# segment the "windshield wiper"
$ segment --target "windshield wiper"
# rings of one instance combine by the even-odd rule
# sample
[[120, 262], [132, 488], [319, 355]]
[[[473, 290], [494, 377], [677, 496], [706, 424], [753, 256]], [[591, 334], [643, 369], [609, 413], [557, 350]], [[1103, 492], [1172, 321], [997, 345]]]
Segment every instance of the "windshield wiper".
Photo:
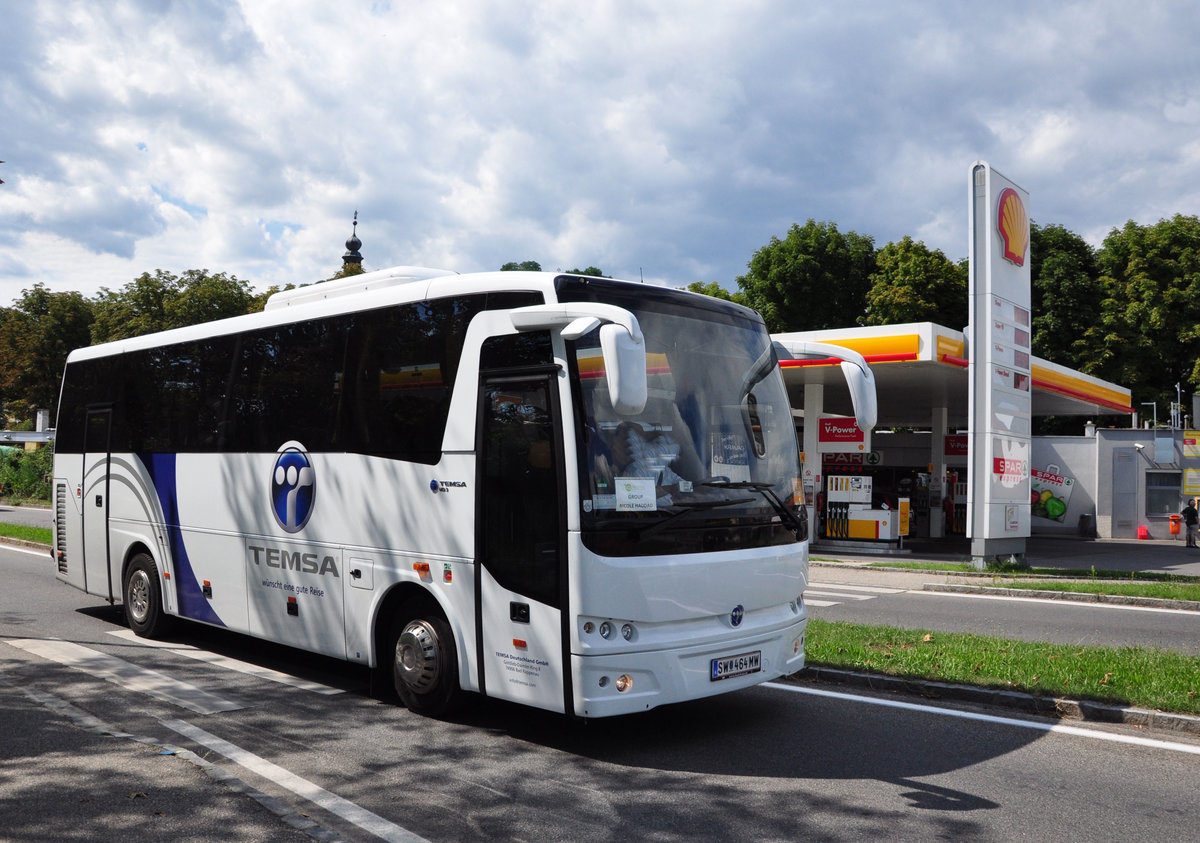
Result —
[[713, 501], [700, 501], [674, 505], [677, 511], [670, 512], [668, 516], [652, 524], [639, 528], [631, 528], [638, 539], [662, 529], [668, 524], [690, 513], [701, 511], [707, 511], [718, 508], [742, 504], [753, 501], [753, 497], [724, 499]]
[[717, 488], [744, 489], [750, 489], [761, 493], [778, 515], [784, 526], [794, 533], [798, 541], [802, 541], [807, 538], [807, 519], [803, 520], [779, 498], [772, 484], [766, 482], [714, 480], [703, 482], [701, 485]]

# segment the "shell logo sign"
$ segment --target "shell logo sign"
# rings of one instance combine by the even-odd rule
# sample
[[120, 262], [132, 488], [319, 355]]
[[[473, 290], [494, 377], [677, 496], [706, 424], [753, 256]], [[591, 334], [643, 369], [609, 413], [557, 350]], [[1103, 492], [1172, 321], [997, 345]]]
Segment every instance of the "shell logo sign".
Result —
[[996, 224], [1004, 245], [1003, 258], [1019, 267], [1024, 267], [1029, 237], [1029, 225], [1027, 212], [1021, 199], [1017, 192], [1011, 188], [1006, 188], [1001, 193], [997, 207]]

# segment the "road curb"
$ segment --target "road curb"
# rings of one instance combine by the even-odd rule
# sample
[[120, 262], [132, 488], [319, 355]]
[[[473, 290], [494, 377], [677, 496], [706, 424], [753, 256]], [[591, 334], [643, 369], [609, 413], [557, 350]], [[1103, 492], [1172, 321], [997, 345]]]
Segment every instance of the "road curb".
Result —
[[873, 690], [921, 696], [927, 698], [952, 700], [1016, 710], [1026, 713], [1065, 719], [1129, 725], [1160, 731], [1200, 736], [1200, 717], [1132, 707], [1126, 707], [1092, 701], [1038, 696], [1023, 692], [851, 671], [818, 666], [810, 666], [788, 678], [797, 681], [817, 681], [868, 688]]
[[999, 596], [1062, 600], [1072, 602], [1076, 602], [1196, 611], [1200, 611], [1200, 601], [1177, 600], [1158, 598], [1125, 596], [1051, 590], [1027, 589], [1016, 589], [1003, 587], [954, 584], [941, 584], [927, 583], [923, 585], [923, 591], [958, 593], [969, 593]]

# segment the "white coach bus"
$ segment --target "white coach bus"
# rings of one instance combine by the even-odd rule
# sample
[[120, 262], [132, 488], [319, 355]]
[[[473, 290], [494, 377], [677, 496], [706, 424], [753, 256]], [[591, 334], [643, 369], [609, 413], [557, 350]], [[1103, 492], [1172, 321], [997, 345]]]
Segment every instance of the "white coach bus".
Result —
[[[75, 350], [65, 366], [56, 433], [54, 555], [58, 579], [113, 602], [121, 601], [132, 630], [153, 637], [175, 616], [375, 667], [413, 711], [441, 715], [465, 690], [585, 718], [615, 715], [739, 689], [803, 667], [808, 520], [797, 499], [800, 472], [793, 420], [770, 338], [758, 314], [727, 302], [673, 289], [572, 275], [510, 272], [467, 275], [406, 266], [277, 293], [260, 313]], [[816, 353], [854, 360], [842, 367], [864, 400], [859, 416], [873, 425], [873, 382], [860, 356], [824, 345]]]

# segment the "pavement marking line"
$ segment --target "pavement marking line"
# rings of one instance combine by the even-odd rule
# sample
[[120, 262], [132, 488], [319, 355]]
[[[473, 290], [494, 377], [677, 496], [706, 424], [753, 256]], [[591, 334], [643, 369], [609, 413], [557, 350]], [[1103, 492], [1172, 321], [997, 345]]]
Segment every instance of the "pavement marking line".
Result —
[[201, 714], [209, 714], [246, 708], [247, 704], [214, 695], [198, 687], [116, 657], [70, 642], [54, 639], [13, 639], [7, 643], [31, 653], [98, 677], [136, 692], [144, 693]]
[[1038, 602], [1063, 607], [1067, 606], [1094, 609], [1111, 609], [1180, 615], [1195, 615], [1200, 616], [1200, 612], [1194, 610], [1139, 606], [1100, 602], [1000, 595], [976, 594], [961, 592], [953, 592], [914, 590], [909, 594], [948, 597], [959, 597], [977, 599], [1007, 601]]
[[337, 688], [297, 677], [289, 674], [200, 649], [190, 645], [150, 640], [138, 636], [131, 630], [113, 630], [107, 634], [138, 645], [168, 650], [174, 653], [219, 667], [324, 695], [335, 695], [344, 693], [344, 689]]
[[881, 706], [1000, 725], [1075, 736], [1096, 740], [1127, 744], [1189, 754], [1200, 755], [1200, 745], [1192, 745], [1099, 731], [1053, 723], [1045, 723], [942, 708], [921, 704], [849, 694], [821, 689], [767, 682], [762, 686], [777, 690]]
[[[94, 733], [130, 741], [144, 747], [151, 747], [161, 755], [165, 749], [181, 760], [198, 767], [210, 778], [236, 793], [250, 797], [285, 823], [318, 840], [339, 839], [330, 831], [321, 827], [316, 821], [301, 814], [236, 777], [229, 771], [189, 750], [169, 745], [159, 739], [126, 733], [61, 699], [28, 686], [21, 686], [19, 691], [35, 703], [73, 722], [78, 726]], [[13, 686], [0, 670], [0, 685]]]
[[880, 586], [868, 586], [840, 583], [834, 583], [810, 581], [809, 588], [828, 589], [836, 589], [850, 591], [858, 591], [879, 594], [892, 594], [903, 593], [909, 590], [905, 588]]
[[[870, 600], [882, 595], [887, 595], [905, 593], [907, 589], [888, 587], [864, 586], [836, 583], [810, 582], [804, 593], [804, 604], [815, 607], [831, 607], [848, 600], [855, 601], [861, 601]], [[832, 600], [823, 598], [838, 598]]]
[[242, 767], [263, 777], [374, 835], [382, 839], [402, 843], [428, 843], [426, 839], [350, 801], [338, 796], [283, 768], [185, 721], [175, 720], [162, 720], [163, 725], [227, 758]]

